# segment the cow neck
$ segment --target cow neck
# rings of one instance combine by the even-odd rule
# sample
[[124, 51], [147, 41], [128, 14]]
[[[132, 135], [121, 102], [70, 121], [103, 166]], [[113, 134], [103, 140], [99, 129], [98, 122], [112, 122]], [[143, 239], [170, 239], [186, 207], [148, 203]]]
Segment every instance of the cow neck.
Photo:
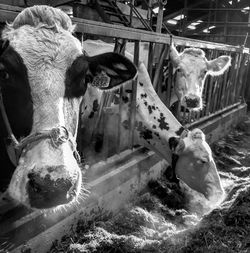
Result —
[[160, 99], [153, 87], [146, 69], [144, 65], [140, 64], [138, 71], [138, 77], [139, 83], [137, 87], [137, 102], [136, 125], [136, 132], [138, 143], [147, 147], [153, 150], [168, 161], [171, 161], [172, 154], [170, 150], [168, 142], [170, 137], [180, 136], [184, 129], [184, 128], [180, 123], [169, 110]]

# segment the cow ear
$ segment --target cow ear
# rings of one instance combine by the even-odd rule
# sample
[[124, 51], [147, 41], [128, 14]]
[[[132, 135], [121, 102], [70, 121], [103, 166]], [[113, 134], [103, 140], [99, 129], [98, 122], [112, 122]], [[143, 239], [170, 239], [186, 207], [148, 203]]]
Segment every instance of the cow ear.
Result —
[[215, 76], [221, 75], [222, 74], [228, 69], [231, 64], [231, 57], [229, 56], [224, 56], [226, 55], [222, 56], [221, 56], [213, 60], [209, 61], [207, 61], [208, 74]]
[[9, 44], [9, 40], [0, 40], [0, 55], [8, 48]]
[[174, 67], [177, 67], [179, 65], [180, 61], [180, 56], [177, 50], [173, 44], [170, 46], [170, 55], [169, 53], [170, 59]]
[[122, 84], [135, 78], [137, 74], [137, 70], [134, 64], [127, 58], [122, 55], [115, 53], [106, 53], [92, 57], [88, 57], [89, 69], [91, 76], [90, 85], [98, 88], [102, 90], [108, 90], [112, 89], [117, 88]]
[[185, 144], [183, 140], [179, 137], [170, 137], [168, 143], [169, 141], [169, 147], [172, 153], [178, 155], [184, 150], [185, 146]]
[[75, 59], [71, 66], [67, 71], [65, 84], [66, 86], [65, 97], [79, 97], [84, 95], [86, 91], [88, 84], [98, 88], [102, 90], [109, 90], [117, 88], [122, 84], [134, 78], [137, 74], [137, 70], [134, 64], [130, 60], [123, 56], [116, 53], [106, 53], [91, 57], [82, 55]]

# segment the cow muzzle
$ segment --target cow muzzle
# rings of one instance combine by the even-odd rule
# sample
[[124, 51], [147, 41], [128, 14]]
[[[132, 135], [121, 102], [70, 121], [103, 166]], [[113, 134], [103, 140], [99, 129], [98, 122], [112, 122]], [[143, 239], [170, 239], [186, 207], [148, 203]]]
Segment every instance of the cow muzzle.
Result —
[[[30, 172], [28, 175], [28, 181], [26, 187], [29, 200], [29, 205], [33, 208], [39, 209], [52, 208], [57, 206], [66, 204], [70, 202], [77, 197], [78, 193], [81, 183], [81, 172], [77, 173], [73, 176], [53, 178], [49, 173], [43, 178], [40, 173]], [[56, 172], [60, 175], [67, 175], [67, 168], [64, 166], [56, 166], [54, 167], [43, 168], [44, 170]]]
[[56, 127], [51, 130], [47, 130], [42, 132], [36, 133], [29, 136], [19, 143], [19, 147], [22, 147], [22, 152], [18, 161], [18, 165], [12, 177], [8, 190], [10, 197], [15, 200], [25, 205], [30, 208], [37, 209], [42, 209], [53, 208], [70, 203], [77, 198], [81, 190], [82, 176], [79, 164], [79, 156], [76, 150], [76, 146], [74, 140], [65, 127]]
[[191, 109], [196, 109], [197, 107], [197, 109], [201, 107], [201, 98], [199, 96], [193, 95], [188, 95], [183, 98], [184, 106]]

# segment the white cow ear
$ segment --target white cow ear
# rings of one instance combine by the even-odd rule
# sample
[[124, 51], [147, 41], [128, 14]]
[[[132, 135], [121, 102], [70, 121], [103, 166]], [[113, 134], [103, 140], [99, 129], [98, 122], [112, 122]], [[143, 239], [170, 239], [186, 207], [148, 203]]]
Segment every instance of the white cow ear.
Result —
[[137, 74], [137, 70], [134, 64], [127, 58], [122, 55], [115, 53], [106, 53], [92, 57], [88, 57], [89, 68], [89, 72], [90, 72], [92, 76], [92, 80], [89, 84], [100, 89], [104, 90], [108, 90], [112, 89], [119, 88], [121, 84], [123, 84], [135, 78]]
[[170, 46], [170, 59], [174, 67], [177, 67], [179, 65], [180, 61], [180, 56], [177, 50], [173, 44]]
[[209, 61], [207, 61], [208, 74], [215, 76], [221, 75], [222, 74], [228, 69], [231, 64], [231, 57], [229, 56], [221, 56], [213, 60]]

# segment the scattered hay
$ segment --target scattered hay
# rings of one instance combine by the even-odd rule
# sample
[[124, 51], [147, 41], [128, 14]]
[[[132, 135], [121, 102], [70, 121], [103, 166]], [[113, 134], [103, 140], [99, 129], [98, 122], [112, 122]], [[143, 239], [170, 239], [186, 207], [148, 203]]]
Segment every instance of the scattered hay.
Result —
[[[151, 181], [148, 185], [148, 192], [142, 196], [132, 205], [122, 211], [115, 217], [109, 217], [105, 220], [98, 220], [91, 224], [86, 224], [79, 222], [76, 232], [63, 238], [61, 242], [56, 242], [50, 251], [55, 253], [59, 252], [82, 253], [90, 252], [139, 253], [145, 252], [156, 253], [193, 253], [197, 252], [246, 253], [250, 252], [250, 155], [250, 134], [244, 132], [241, 127], [233, 131], [230, 135], [214, 144], [212, 148], [219, 171], [227, 196], [223, 203], [218, 207], [205, 215], [201, 216], [202, 213], [194, 213], [190, 207], [190, 201], [178, 185], [169, 182], [166, 177], [156, 181]], [[197, 205], [196, 209], [200, 209]]]

